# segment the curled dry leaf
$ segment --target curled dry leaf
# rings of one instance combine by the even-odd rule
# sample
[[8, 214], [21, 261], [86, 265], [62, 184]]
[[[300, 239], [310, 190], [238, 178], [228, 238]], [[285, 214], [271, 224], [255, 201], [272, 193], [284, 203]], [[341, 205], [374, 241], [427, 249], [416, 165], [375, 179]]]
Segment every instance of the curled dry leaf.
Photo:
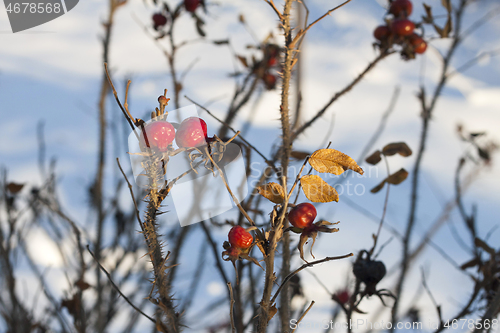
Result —
[[10, 182], [7, 186], [8, 191], [12, 194], [15, 194], [21, 191], [24, 186], [24, 184], [20, 184], [12, 182]]
[[433, 21], [432, 7], [424, 3], [423, 5], [426, 13], [426, 14], [427, 15], [422, 17], [424, 23], [428, 23], [429, 24], [433, 23], [434, 19]]
[[441, 2], [444, 8], [449, 12], [451, 12], [452, 8], [451, 4], [451, 0], [441, 0]]
[[494, 249], [491, 247], [484, 241], [479, 238], [476, 237], [474, 241], [475, 246], [479, 247], [481, 248], [492, 256], [495, 256], [496, 252], [495, 249]]
[[314, 152], [309, 159], [309, 164], [317, 171], [323, 173], [329, 173], [337, 175], [343, 174], [342, 173], [347, 170], [350, 169], [362, 175], [363, 171], [353, 159], [347, 155], [339, 151], [332, 149], [321, 149]]
[[249, 66], [247, 60], [244, 56], [237, 55], [238, 60], [239, 60], [244, 67], [248, 68]]
[[341, 222], [332, 223], [327, 221], [322, 220], [315, 223], [309, 227], [302, 230], [298, 246], [299, 253], [301, 259], [307, 262], [304, 257], [304, 252], [303, 247], [307, 242], [309, 238], [313, 240], [310, 248], [310, 252], [311, 256], [315, 259], [313, 252], [313, 248], [315, 243], [316, 238], [319, 232], [328, 233], [334, 233], [340, 230], [337, 228], [328, 228], [327, 226], [335, 225]]
[[291, 157], [292, 158], [296, 160], [303, 160], [308, 156], [311, 154], [309, 152], [301, 151], [292, 151], [290, 155]]
[[386, 182], [385, 178], [383, 181], [369, 191], [372, 193], [376, 193], [380, 191], [384, 186]]
[[278, 310], [276, 306], [276, 304], [274, 304], [270, 307], [269, 311], [269, 315], [268, 317], [270, 321], [273, 317], [274, 317]]
[[365, 159], [365, 160], [368, 164], [375, 165], [381, 161], [381, 154], [380, 150], [378, 150], [376, 151]]
[[474, 259], [468, 261], [460, 266], [460, 267], [462, 270], [466, 270], [468, 268], [474, 267], [480, 265], [481, 263], [479, 259], [478, 258], [474, 258]]
[[403, 168], [400, 169], [400, 170], [386, 178], [386, 182], [391, 183], [389, 184], [397, 185], [401, 183], [407, 178], [408, 174], [408, 172]]
[[386, 156], [391, 156], [397, 154], [397, 153], [404, 157], [410, 156], [412, 154], [412, 150], [403, 142], [399, 142], [395, 143], [391, 143], [387, 145], [383, 148], [382, 153]]
[[258, 187], [258, 193], [267, 199], [273, 202], [274, 203], [279, 204], [283, 202], [285, 197], [285, 194], [283, 189], [281, 185], [273, 182], [269, 183]]
[[397, 185], [404, 181], [407, 177], [408, 173], [404, 168], [400, 169], [400, 170], [384, 179], [381, 183], [374, 187], [370, 192], [372, 193], [376, 193], [378, 192], [384, 187], [385, 183], [389, 183], [395, 185]]
[[307, 175], [300, 178], [302, 189], [305, 195], [310, 201], [315, 202], [330, 202], [334, 201], [338, 202], [339, 198], [336, 189], [331, 186], [318, 176], [316, 175]]

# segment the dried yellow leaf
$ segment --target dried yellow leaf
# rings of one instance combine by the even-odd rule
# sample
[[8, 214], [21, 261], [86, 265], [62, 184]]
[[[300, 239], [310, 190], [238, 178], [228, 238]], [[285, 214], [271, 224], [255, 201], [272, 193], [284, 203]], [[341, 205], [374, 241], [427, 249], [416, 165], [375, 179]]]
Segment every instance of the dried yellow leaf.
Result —
[[309, 164], [317, 171], [323, 173], [329, 173], [337, 175], [343, 174], [342, 173], [347, 170], [350, 169], [363, 175], [363, 171], [353, 159], [347, 155], [339, 151], [332, 149], [321, 149], [314, 152], [309, 159]]
[[300, 180], [303, 192], [308, 199], [313, 202], [330, 202], [334, 201], [338, 202], [339, 198], [336, 189], [331, 186], [318, 176], [316, 175], [305, 175]]
[[273, 182], [269, 183], [258, 187], [258, 193], [267, 199], [273, 202], [274, 203], [279, 204], [283, 202], [285, 197], [285, 194], [283, 189], [281, 185]]

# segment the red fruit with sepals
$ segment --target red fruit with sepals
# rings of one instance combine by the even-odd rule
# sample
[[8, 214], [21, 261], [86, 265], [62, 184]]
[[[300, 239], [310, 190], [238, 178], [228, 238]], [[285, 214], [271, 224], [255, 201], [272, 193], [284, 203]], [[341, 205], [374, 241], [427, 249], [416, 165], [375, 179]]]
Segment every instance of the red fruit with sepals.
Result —
[[346, 290], [342, 290], [335, 293], [336, 299], [340, 304], [345, 304], [349, 301], [350, 295], [348, 291]]
[[265, 85], [267, 90], [271, 90], [275, 88], [277, 80], [276, 76], [270, 73], [265, 73], [262, 79], [263, 79]]
[[409, 36], [409, 42], [413, 47], [414, 52], [418, 54], [422, 54], [426, 51], [427, 45], [427, 44], [423, 38], [415, 34], [413, 34]]
[[[175, 129], [172, 124], [166, 121], [154, 121], [149, 123], [144, 127], [144, 131], [141, 131], [140, 139], [140, 143], [141, 149], [145, 150], [148, 147], [156, 151], [161, 152], [166, 152], [169, 146], [173, 141], [175, 137]], [[145, 131], [146, 136], [143, 135]]]
[[195, 11], [199, 5], [200, 4], [200, 0], [184, 0], [184, 5], [187, 11], [191, 12], [195, 12]]
[[389, 9], [389, 13], [393, 14], [396, 18], [402, 16], [407, 17], [411, 15], [413, 7], [411, 1], [407, 0], [396, 0], [394, 1], [393, 1]]
[[167, 17], [160, 13], [155, 13], [152, 18], [155, 29], [163, 26], [167, 23]]
[[291, 224], [295, 227], [302, 229], [306, 228], [312, 225], [313, 222], [317, 215], [316, 208], [312, 204], [308, 203], [301, 203], [293, 208], [288, 214], [288, 219]]
[[374, 31], [374, 37], [378, 40], [382, 41], [386, 39], [390, 36], [391, 32], [390, 28], [387, 26], [378, 26]]
[[403, 36], [408, 36], [412, 34], [415, 28], [415, 24], [411, 21], [406, 19], [400, 19], [402, 20], [397, 20], [393, 21], [392, 26], [392, 30], [396, 35]]
[[235, 226], [233, 227], [232, 227], [228, 234], [228, 238], [229, 242], [231, 245], [240, 249], [246, 249], [250, 247], [253, 242], [253, 238], [251, 234], [244, 229], [243, 227], [239, 226]]
[[177, 145], [181, 148], [187, 148], [196, 147], [201, 145], [206, 144], [207, 132], [207, 125], [203, 119], [196, 117], [189, 117], [184, 120], [180, 125], [175, 136], [175, 140]]

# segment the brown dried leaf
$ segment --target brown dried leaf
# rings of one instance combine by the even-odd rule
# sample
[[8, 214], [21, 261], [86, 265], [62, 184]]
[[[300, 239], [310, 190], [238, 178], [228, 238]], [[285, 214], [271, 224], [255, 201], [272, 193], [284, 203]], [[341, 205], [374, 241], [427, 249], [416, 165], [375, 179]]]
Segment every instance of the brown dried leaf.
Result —
[[12, 182], [11, 181], [8, 185], [7, 183], [7, 189], [11, 194], [15, 194], [21, 191], [24, 186], [24, 184], [20, 184]]
[[309, 152], [301, 151], [292, 151], [290, 155], [293, 159], [298, 160], [302, 160], [306, 158], [306, 157], [311, 154]]
[[433, 26], [436, 32], [442, 37], [443, 37], [443, 29], [438, 26], [439, 25], [433, 24]]
[[307, 262], [304, 257], [304, 254], [303, 247], [307, 241], [308, 240], [308, 236], [304, 234], [301, 234], [299, 241], [298, 247], [299, 253], [301, 259]]
[[382, 153], [386, 156], [391, 156], [396, 154], [397, 153], [404, 157], [410, 156], [412, 154], [412, 150], [408, 147], [406, 143], [402, 142], [398, 142], [394, 143], [391, 143], [387, 145], [383, 148]]
[[242, 63], [244, 67], [248, 68], [248, 63], [246, 58], [242, 56], [238, 55], [237, 56], [237, 57], [241, 63]]
[[460, 266], [461, 269], [464, 270], [468, 268], [474, 267], [480, 264], [482, 262], [476, 258], [473, 259], [468, 261]]
[[83, 291], [91, 287], [91, 285], [86, 282], [85, 281], [80, 279], [81, 280], [79, 280], [75, 282], [75, 286], [76, 286], [81, 290]]
[[276, 306], [276, 304], [274, 304], [270, 307], [269, 312], [269, 318], [268, 316], [269, 321], [272, 319], [277, 312], [278, 310]]
[[309, 159], [309, 164], [317, 171], [323, 173], [327, 172], [337, 175], [343, 174], [342, 173], [347, 170], [350, 169], [363, 175], [363, 171], [353, 159], [347, 155], [339, 151], [332, 149], [321, 149], [314, 152]]
[[424, 3], [423, 4], [426, 14], [426, 16], [423, 16], [423, 20], [425, 23], [429, 23], [429, 24], [433, 23], [434, 19], [433, 21], [432, 9], [431, 6], [428, 5]]
[[495, 249], [491, 248], [487, 243], [480, 239], [476, 237], [474, 241], [474, 242], [476, 246], [481, 248], [485, 251], [489, 253], [490, 255], [494, 256], [495, 254]]
[[408, 172], [403, 168], [400, 169], [400, 170], [393, 174], [387, 177], [385, 181], [388, 183], [395, 185], [397, 185], [401, 183], [407, 178], [408, 174]]
[[370, 190], [371, 193], [376, 193], [380, 191], [384, 186], [386, 182], [386, 180], [385, 178], [382, 182]]
[[258, 187], [258, 193], [267, 199], [273, 202], [274, 203], [279, 204], [283, 202], [285, 197], [284, 189], [283, 189], [281, 185], [273, 182], [269, 183]]
[[378, 150], [376, 151], [365, 159], [365, 160], [368, 164], [375, 165], [381, 161], [381, 152]]
[[334, 201], [338, 202], [339, 198], [336, 189], [331, 186], [318, 176], [316, 175], [305, 175], [300, 180], [303, 192], [308, 199], [313, 202], [330, 202]]
[[451, 1], [449, 0], [441, 0], [441, 2], [443, 6], [447, 11], [449, 13], [451, 13], [452, 8], [451, 3]]
[[446, 38], [450, 36], [449, 35], [452, 29], [452, 21], [451, 16], [449, 13], [447, 21], [444, 27], [443, 26], [443, 31], [441, 36], [442, 38]]

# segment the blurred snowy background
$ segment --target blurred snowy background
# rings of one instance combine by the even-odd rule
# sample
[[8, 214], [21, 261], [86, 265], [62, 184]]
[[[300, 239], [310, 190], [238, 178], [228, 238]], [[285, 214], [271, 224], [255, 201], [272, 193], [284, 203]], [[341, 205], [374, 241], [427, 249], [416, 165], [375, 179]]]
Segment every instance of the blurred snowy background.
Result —
[[[58, 192], [65, 211], [85, 230], [84, 245], [95, 239], [92, 216], [88, 211], [88, 185], [95, 175], [98, 140], [98, 98], [103, 72], [101, 39], [107, 10], [106, 1], [85, 0], [63, 17], [29, 30], [12, 35], [5, 10], [0, 8], [0, 112], [3, 127], [0, 133], [0, 165], [8, 170], [8, 179], [20, 183], [39, 184], [37, 125], [43, 121], [47, 156], [57, 159]], [[396, 86], [400, 86], [400, 95], [384, 131], [373, 147], [377, 150], [389, 142], [404, 141], [415, 151], [421, 130], [420, 107], [416, 95], [422, 83], [432, 90], [440, 73], [440, 51], [447, 47], [448, 40], [434, 40], [424, 55], [407, 62], [394, 55], [384, 60], [351, 92], [342, 98], [309, 130], [296, 141], [295, 149], [312, 152], [332, 141], [332, 147], [357, 159], [387, 109]], [[440, 215], [446, 202], [454, 198], [454, 174], [458, 160], [469, 147], [458, 139], [455, 129], [459, 123], [472, 132], [485, 132], [500, 143], [500, 57], [485, 56], [473, 67], [454, 76], [444, 90], [431, 121], [427, 153], [424, 158], [415, 239], [417, 245], [425, 231]], [[193, 43], [180, 51], [176, 66], [182, 71], [196, 61], [186, 77], [183, 93], [222, 117], [231, 98], [234, 81], [229, 75], [239, 64], [227, 47], [215, 45], [209, 41], [229, 39], [236, 54], [251, 55], [246, 45], [264, 40], [271, 31], [281, 43], [275, 14], [263, 0], [220, 0], [208, 2], [208, 15], [200, 14], [206, 21], [206, 41]], [[372, 45], [374, 28], [381, 24], [385, 11], [385, 1], [354, 0], [316, 25], [307, 36], [302, 57], [303, 120], [309, 119], [338, 91], [351, 81], [378, 54]], [[116, 14], [110, 49], [110, 67], [119, 95], [123, 96], [125, 79], [132, 79], [129, 104], [133, 114], [141, 118], [157, 105], [157, 98], [165, 88], [173, 91], [166, 60], [161, 50], [142, 28], [150, 25], [155, 6], [149, 1], [130, 0]], [[382, 164], [362, 178], [349, 178], [352, 190], [340, 194], [339, 203], [317, 204], [318, 215], [330, 221], [341, 221], [339, 234], [320, 236], [315, 246], [315, 258], [346, 254], [370, 247], [383, 209], [384, 193], [372, 194], [368, 191], [385, 177], [386, 171]], [[427, 282], [446, 318], [455, 314], [465, 300], [472, 283], [466, 275], [458, 271], [429, 245], [410, 270], [403, 308], [413, 299], [421, 283], [420, 266], [427, 272]], [[243, 135], [269, 157], [274, 143], [279, 143], [279, 90], [268, 92], [261, 86], [257, 104], [254, 99], [240, 113], [233, 127], [246, 130]], [[464, 195], [466, 206], [476, 205], [479, 236], [484, 237], [499, 224], [500, 170], [498, 157], [494, 156], [491, 166], [483, 170]], [[69, 283], [63, 272], [65, 264], [44, 230], [34, 228], [27, 233], [28, 248], [40, 267], [50, 267], [46, 277], [55, 295], [62, 296]], [[455, 69], [482, 53], [500, 50], [500, 22], [498, 16], [486, 22], [465, 41], [452, 64]], [[111, 146], [107, 154], [107, 174], [116, 175], [115, 157], [120, 157], [128, 172], [126, 138], [128, 130], [113, 98], [108, 98], [109, 140], [122, 145]], [[312, 300], [317, 302], [303, 323], [314, 323], [329, 320], [334, 303], [310, 273], [301, 274], [305, 295], [296, 305]], [[408, 215], [410, 179], [391, 190], [386, 224], [403, 234]], [[208, 268], [204, 274], [196, 309], [201, 309], [226, 293], [211, 256], [206, 257]], [[350, 266], [349, 259], [320, 265], [310, 269], [332, 292], [345, 285]], [[432, 238], [459, 265], [471, 258], [452, 236], [449, 226], [443, 226]], [[178, 275], [187, 277], [193, 274], [203, 236], [202, 232], [189, 234], [191, 244], [182, 251]], [[197, 310], [186, 314], [192, 332], [199, 332], [228, 315], [228, 304], [224, 303], [200, 323], [194, 316]], [[17, 272], [19, 294], [29, 303], [38, 288], [27, 268]], [[465, 21], [465, 27], [499, 7], [496, 0], [471, 6]], [[390, 268], [401, 254], [400, 241], [394, 240], [385, 247], [379, 258]], [[198, 39], [193, 22], [187, 15], [177, 26], [176, 35], [179, 40]], [[338, 1], [312, 0], [307, 2], [312, 20], [337, 5]], [[425, 293], [417, 302], [423, 320], [437, 321], [435, 309]], [[396, 157], [390, 159], [391, 171], [404, 167], [411, 173], [416, 154], [408, 158]], [[454, 210], [448, 218], [458, 234], [465, 235], [465, 227]], [[175, 227], [173, 207], [168, 205], [172, 212], [161, 217], [166, 229]], [[201, 110], [197, 111], [208, 123], [210, 135], [216, 133], [217, 123]], [[214, 231], [218, 245], [225, 241], [228, 229]], [[374, 297], [362, 308], [367, 311], [378, 308], [379, 300]], [[413, 18], [423, 15], [421, 0], [415, 0]], [[499, 230], [491, 233], [488, 243], [496, 246], [500, 243]], [[391, 286], [396, 277], [393, 273], [380, 283], [381, 288]], [[257, 40], [238, 22], [242, 13]], [[126, 190], [119, 204], [128, 208], [132, 203]], [[380, 236], [382, 244], [394, 235], [385, 228]], [[104, 266], [113, 266], [113, 255], [104, 254]], [[189, 287], [189, 279], [177, 281], [178, 290]], [[117, 330], [122, 323], [119, 315], [112, 326]], [[266, 166], [259, 157], [255, 157], [260, 170]], [[294, 257], [292, 268], [301, 265], [300, 258]], [[125, 293], [134, 289], [134, 284], [123, 287]], [[110, 183], [106, 195], [112, 195], [114, 188]], [[220, 219], [234, 217], [235, 209]], [[428, 1], [439, 10], [440, 1]], [[95, 276], [89, 273], [87, 280], [91, 285]], [[360, 314], [358, 318], [370, 319], [371, 315]], [[181, 98], [182, 107], [192, 103]], [[389, 319], [387, 312], [376, 320]], [[302, 329], [303, 333], [322, 330]], [[105, 232], [115, 232], [111, 226]], [[228, 262], [227, 272], [233, 272]]]

